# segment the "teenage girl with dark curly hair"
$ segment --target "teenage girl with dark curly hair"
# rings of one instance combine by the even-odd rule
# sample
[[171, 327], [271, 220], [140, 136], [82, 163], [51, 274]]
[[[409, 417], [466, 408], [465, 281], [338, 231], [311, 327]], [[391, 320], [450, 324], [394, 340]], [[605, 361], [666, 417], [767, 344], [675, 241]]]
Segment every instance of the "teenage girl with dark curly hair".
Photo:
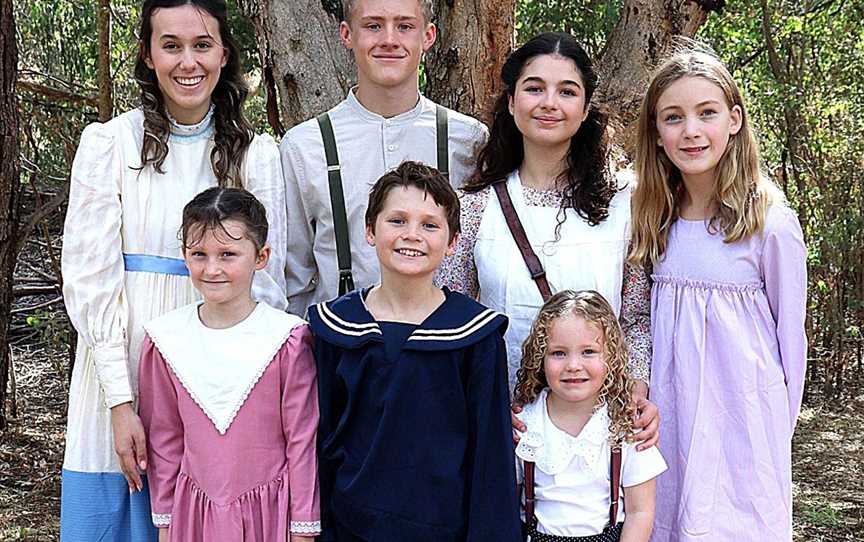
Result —
[[489, 140], [479, 154], [477, 170], [463, 187], [461, 224], [462, 234], [454, 255], [443, 262], [438, 280], [446, 286], [475, 297], [483, 304], [508, 315], [510, 322], [506, 336], [511, 391], [515, 383], [521, 348], [543, 299], [508, 226], [496, 184], [502, 184], [544, 271], [552, 292], [565, 289], [595, 289], [607, 298], [621, 320], [630, 349], [630, 372], [637, 381], [636, 394], [641, 415], [636, 422], [647, 445], [654, 444], [657, 424], [656, 409], [646, 399], [650, 357], [650, 286], [644, 272], [625, 265], [630, 237], [630, 184], [616, 180], [610, 170], [606, 115], [591, 101], [598, 82], [591, 59], [571, 35], [563, 33], [541, 33], [512, 53], [503, 66], [501, 75], [505, 88], [495, 104]]
[[261, 200], [274, 227], [268, 240], [274, 251], [268, 267], [276, 273], [256, 273], [253, 296], [280, 309], [285, 307], [283, 268], [284, 264], [284, 193], [278, 149], [270, 136], [255, 136], [241, 109], [248, 92], [242, 77], [240, 56], [227, 25], [227, 7], [223, 0], [147, 0], [143, 3], [138, 57], [134, 73], [141, 89], [141, 106], [103, 124], [95, 123], [84, 129], [73, 166], [62, 259], [66, 308], [80, 338], [71, 382], [61, 500], [61, 541], [66, 542], [101, 540], [127, 542], [157, 539], [151, 520], [146, 479], [138, 472], [146, 470], [146, 445], [142, 424], [136, 412], [138, 363], [145, 322], [198, 298], [188, 276], [177, 234], [184, 205], [198, 193], [212, 186], [244, 186]]

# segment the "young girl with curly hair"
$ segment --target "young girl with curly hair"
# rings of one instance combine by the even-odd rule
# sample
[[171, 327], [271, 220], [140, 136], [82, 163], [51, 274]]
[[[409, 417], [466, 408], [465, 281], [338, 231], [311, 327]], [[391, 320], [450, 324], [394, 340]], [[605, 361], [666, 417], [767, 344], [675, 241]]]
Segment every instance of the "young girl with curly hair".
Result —
[[[653, 525], [655, 478], [667, 468], [656, 446], [637, 453], [634, 442], [632, 381], [627, 372], [628, 353], [621, 327], [610, 304], [598, 292], [564, 290], [551, 297], [542, 307], [523, 346], [522, 364], [518, 372], [514, 399], [526, 407], [518, 416], [528, 426], [517, 447], [517, 477], [524, 487], [524, 523], [530, 542], [568, 542], [647, 541]], [[618, 504], [618, 495], [623, 492], [623, 507]]]

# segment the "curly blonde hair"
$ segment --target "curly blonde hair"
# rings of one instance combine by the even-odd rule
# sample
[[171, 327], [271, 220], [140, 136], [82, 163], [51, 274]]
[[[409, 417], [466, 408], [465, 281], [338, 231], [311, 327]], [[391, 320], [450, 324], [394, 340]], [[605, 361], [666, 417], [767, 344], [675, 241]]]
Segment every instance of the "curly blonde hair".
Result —
[[636, 409], [632, 399], [633, 382], [627, 374], [628, 352], [622, 331], [612, 308], [602, 295], [592, 290], [575, 291], [566, 289], [551, 297], [541, 308], [523, 345], [521, 366], [517, 373], [517, 381], [514, 393], [514, 403], [523, 405], [534, 402], [542, 390], [548, 386], [544, 368], [550, 330], [555, 321], [569, 314], [579, 317], [599, 328], [603, 336], [603, 358], [606, 362], [607, 372], [594, 409], [606, 404], [609, 416], [609, 444], [614, 448], [619, 448], [622, 442], [633, 434], [632, 412]]

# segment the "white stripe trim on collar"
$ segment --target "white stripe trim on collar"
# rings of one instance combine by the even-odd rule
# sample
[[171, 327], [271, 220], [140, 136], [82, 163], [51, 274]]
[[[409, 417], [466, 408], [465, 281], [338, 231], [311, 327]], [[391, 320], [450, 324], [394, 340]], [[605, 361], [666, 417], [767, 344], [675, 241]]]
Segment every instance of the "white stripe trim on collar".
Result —
[[[325, 303], [319, 304], [319, 314], [323, 323], [335, 331], [350, 336], [361, 336], [372, 333], [382, 334], [377, 323], [373, 322], [365, 324], [359, 324], [346, 321], [340, 318], [329, 309]], [[355, 331], [349, 328], [361, 329], [363, 331]]]
[[486, 309], [473, 319], [459, 328], [449, 329], [417, 329], [408, 339], [409, 341], [414, 340], [446, 341], [454, 340], [458, 340], [470, 335], [483, 327], [500, 314], [491, 309]]

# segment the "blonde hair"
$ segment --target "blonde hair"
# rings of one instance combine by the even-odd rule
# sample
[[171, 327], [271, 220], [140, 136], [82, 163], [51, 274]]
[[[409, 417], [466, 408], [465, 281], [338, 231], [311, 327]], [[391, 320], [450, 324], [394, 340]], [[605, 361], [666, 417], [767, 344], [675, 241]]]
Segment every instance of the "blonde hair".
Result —
[[[432, 23], [434, 14], [433, 7], [433, 0], [417, 0], [420, 7], [426, 23]], [[350, 23], [352, 12], [356, 5], [361, 0], [342, 0], [343, 20], [346, 22]]]
[[635, 409], [632, 398], [633, 382], [628, 375], [628, 352], [622, 331], [612, 308], [602, 295], [592, 290], [577, 291], [565, 290], [552, 296], [541, 308], [523, 345], [522, 359], [514, 392], [514, 402], [523, 405], [534, 402], [542, 390], [548, 386], [544, 368], [550, 330], [555, 321], [567, 315], [573, 315], [599, 328], [603, 336], [603, 358], [606, 364], [607, 372], [595, 408], [606, 405], [609, 417], [609, 444], [614, 448], [618, 448], [623, 440], [633, 434], [632, 414]]
[[762, 230], [767, 210], [774, 201], [784, 201], [782, 193], [761, 171], [758, 145], [748, 120], [747, 112], [739, 89], [728, 70], [709, 48], [691, 40], [682, 40], [678, 50], [657, 69], [643, 99], [638, 122], [635, 167], [638, 183], [633, 199], [633, 238], [629, 257], [631, 262], [643, 265], [655, 265], [665, 253], [670, 227], [678, 217], [679, 205], [684, 192], [681, 174], [658, 144], [659, 134], [656, 123], [658, 99], [672, 84], [685, 77], [698, 77], [713, 83], [721, 90], [730, 110], [737, 105], [741, 112], [741, 126], [738, 132], [730, 136], [726, 151], [717, 165], [713, 198], [718, 205], [718, 212], [707, 222], [711, 232], [722, 232], [727, 243], [738, 241]]

